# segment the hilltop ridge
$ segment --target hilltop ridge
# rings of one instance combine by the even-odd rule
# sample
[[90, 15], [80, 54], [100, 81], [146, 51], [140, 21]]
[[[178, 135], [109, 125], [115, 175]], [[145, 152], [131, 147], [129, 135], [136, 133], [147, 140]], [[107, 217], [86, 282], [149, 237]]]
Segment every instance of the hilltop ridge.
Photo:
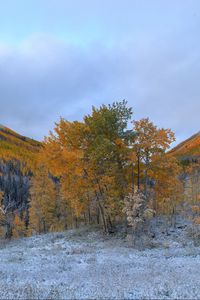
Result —
[[169, 153], [181, 159], [192, 158], [196, 158], [200, 157], [200, 131], [198, 132], [179, 144], [169, 151]]
[[7, 160], [8, 159], [12, 159], [14, 158], [19, 159], [23, 161], [30, 161], [33, 157], [39, 150], [41, 146], [41, 143], [37, 141], [19, 134], [9, 128], [4, 126], [0, 123], [0, 157]]

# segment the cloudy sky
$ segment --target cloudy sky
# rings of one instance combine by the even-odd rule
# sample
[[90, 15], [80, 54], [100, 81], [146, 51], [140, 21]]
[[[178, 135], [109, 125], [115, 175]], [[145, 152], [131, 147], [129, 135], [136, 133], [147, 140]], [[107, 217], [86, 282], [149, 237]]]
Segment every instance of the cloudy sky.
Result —
[[161, 127], [168, 127], [175, 131], [178, 142], [200, 130], [199, 122], [200, 110], [200, 0], [73, 0], [0, 0], [0, 123], [17, 131], [22, 134], [41, 140], [52, 128], [60, 116], [70, 120], [80, 120], [84, 114], [90, 113], [92, 104], [98, 106], [103, 103], [111, 103], [117, 100], [126, 99], [134, 111], [134, 119], [148, 117]]

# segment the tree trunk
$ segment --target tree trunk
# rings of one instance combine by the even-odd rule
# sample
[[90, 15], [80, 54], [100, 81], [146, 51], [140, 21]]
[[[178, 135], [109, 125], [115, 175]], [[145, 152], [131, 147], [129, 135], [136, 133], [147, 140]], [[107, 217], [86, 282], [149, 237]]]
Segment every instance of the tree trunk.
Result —
[[11, 224], [7, 223], [6, 225], [5, 236], [6, 239], [10, 239], [12, 236], [12, 229]]
[[134, 194], [134, 165], [132, 162], [131, 167], [131, 178], [132, 180], [131, 179], [132, 183], [132, 191]]
[[79, 218], [75, 217], [75, 227], [77, 230], [78, 226], [78, 219]]
[[105, 215], [105, 213], [103, 207], [98, 199], [98, 203], [101, 217], [103, 225], [104, 231], [106, 233], [110, 232], [108, 230], [108, 228], [107, 221]]
[[100, 214], [99, 207], [97, 207], [97, 223], [99, 226], [100, 222]]
[[5, 238], [9, 238], [8, 239], [12, 237], [13, 223], [13, 218], [14, 218], [12, 213], [11, 212], [5, 215]]
[[90, 226], [91, 222], [91, 218], [90, 207], [88, 207], [88, 223]]
[[149, 154], [148, 149], [146, 153], [145, 164], [145, 178], [144, 193], [147, 198], [148, 181], [148, 177], [149, 163], [150, 163], [149, 158]]
[[137, 170], [138, 174], [137, 179], [137, 185], [139, 191], [140, 189], [140, 157], [138, 153], [137, 158]]
[[86, 213], [82, 214], [84, 215], [84, 225], [87, 225], [87, 222]]
[[113, 225], [109, 214], [108, 217], [108, 222], [109, 226], [108, 230], [111, 231], [113, 231]]
[[144, 188], [144, 192], [145, 196], [147, 196], [147, 192], [148, 180], [148, 172], [146, 168], [145, 173], [145, 179]]

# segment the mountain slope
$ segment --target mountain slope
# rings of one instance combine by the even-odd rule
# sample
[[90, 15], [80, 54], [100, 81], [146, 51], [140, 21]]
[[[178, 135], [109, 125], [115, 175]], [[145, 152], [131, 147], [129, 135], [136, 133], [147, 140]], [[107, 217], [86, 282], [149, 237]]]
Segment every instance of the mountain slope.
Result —
[[168, 152], [171, 154], [177, 157], [177, 158], [184, 159], [196, 158], [200, 157], [200, 130], [199, 132], [195, 134], [186, 140], [182, 142], [175, 147], [171, 150]]
[[33, 161], [35, 156], [39, 150], [41, 146], [41, 143], [32, 139], [23, 136], [19, 134], [4, 126], [0, 125], [0, 158], [7, 160], [15, 158], [27, 163], [31, 163], [32, 159]]

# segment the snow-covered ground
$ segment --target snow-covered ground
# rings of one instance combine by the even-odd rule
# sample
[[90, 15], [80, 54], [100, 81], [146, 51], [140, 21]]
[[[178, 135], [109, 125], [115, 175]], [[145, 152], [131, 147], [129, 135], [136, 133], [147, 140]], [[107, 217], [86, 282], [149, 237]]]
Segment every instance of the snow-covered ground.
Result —
[[0, 244], [0, 299], [20, 299], [125, 299], [200, 299], [200, 247], [194, 247], [190, 241], [186, 242], [183, 238], [182, 229], [172, 232], [170, 236], [160, 235], [154, 240], [158, 247], [141, 251], [130, 248], [125, 240], [120, 236], [106, 237], [98, 230], [92, 231], [83, 229], [31, 237]]

